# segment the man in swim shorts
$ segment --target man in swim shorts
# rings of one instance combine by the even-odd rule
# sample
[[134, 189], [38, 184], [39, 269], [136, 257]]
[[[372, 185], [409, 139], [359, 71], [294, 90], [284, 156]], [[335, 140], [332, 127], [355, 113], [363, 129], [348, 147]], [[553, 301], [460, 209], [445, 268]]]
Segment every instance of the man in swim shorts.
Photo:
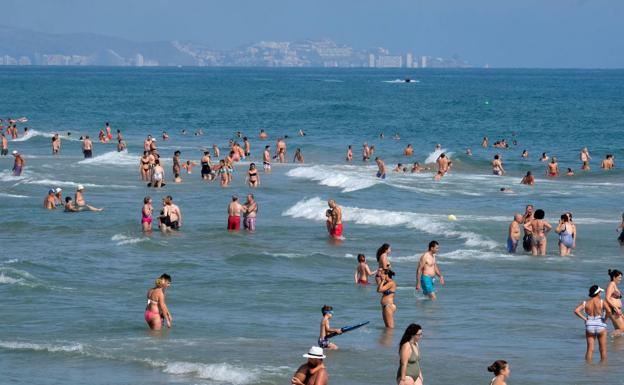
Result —
[[4, 133], [0, 133], [1, 142], [1, 146], [0, 155], [4, 156], [8, 155], [8, 141]]
[[510, 253], [515, 253], [521, 236], [520, 229], [520, 225], [522, 222], [523, 218], [521, 214], [517, 213], [514, 215], [514, 219], [509, 226], [508, 232], [507, 247], [507, 251]]
[[264, 172], [266, 173], [270, 173], [271, 171], [271, 166], [270, 159], [271, 161], [270, 152], [270, 146], [266, 144], [263, 154], [263, 162]]
[[255, 226], [258, 207], [257, 203], [253, 194], [247, 194], [247, 201], [244, 206], [244, 228], [251, 232], [255, 232]]
[[523, 242], [523, 249], [528, 252], [532, 251], [531, 250], [532, 238], [532, 232], [523, 225], [530, 223], [533, 219], [533, 205], [526, 205], [524, 216], [523, 214], [522, 222], [524, 231]]
[[25, 163], [24, 159], [18, 151], [15, 150], [11, 153], [14, 157], [14, 164], [12, 170], [13, 171], [12, 175], [15, 176], [21, 176], [22, 171]]
[[239, 203], [237, 196], [232, 196], [232, 200], [228, 207], [228, 217], [227, 230], [232, 231], [240, 231], [240, 218], [241, 212], [245, 212], [245, 207]]
[[376, 176], [381, 179], [385, 179], [386, 173], [385, 164], [383, 160], [381, 158], [377, 157], [375, 159], [376, 164], [377, 162], [378, 170]]
[[440, 271], [436, 261], [436, 255], [439, 250], [439, 243], [433, 239], [428, 246], [428, 251], [423, 254], [420, 258], [419, 264], [417, 268], [416, 287], [417, 292], [422, 288], [423, 294], [427, 296], [432, 300], [436, 300], [434, 281], [437, 276], [443, 286], [445, 283], [444, 279]]
[[331, 225], [329, 233], [330, 237], [335, 238], [333, 239], [338, 239], [342, 237], [343, 230], [342, 219], [342, 210], [333, 199], [328, 200], [328, 205], [331, 210], [330, 216], [331, 214]]
[[91, 158], [92, 156], [92, 151], [93, 145], [91, 140], [89, 136], [88, 135], [84, 137], [83, 142], [83, 146], [82, 144], [83, 150], [84, 158]]
[[338, 346], [333, 343], [331, 343], [327, 337], [330, 334], [342, 334], [342, 329], [332, 329], [329, 324], [330, 319], [333, 317], [333, 306], [324, 305], [322, 308], [322, 313], [323, 317], [320, 326], [320, 332], [318, 342], [318, 346], [325, 349], [336, 350], [338, 349]]

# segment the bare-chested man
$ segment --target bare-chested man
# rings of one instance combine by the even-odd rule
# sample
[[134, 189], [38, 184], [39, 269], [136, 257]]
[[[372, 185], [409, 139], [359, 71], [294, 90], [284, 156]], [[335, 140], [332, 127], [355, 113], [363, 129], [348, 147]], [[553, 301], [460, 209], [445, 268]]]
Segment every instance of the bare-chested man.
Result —
[[353, 158], [353, 154], [352, 147], [350, 144], [347, 149], [346, 158], [347, 162], [351, 162]]
[[614, 167], [613, 155], [611, 154], [607, 154], [605, 159], [602, 161], [601, 166], [602, 169], [609, 170], [613, 169], [615, 166]]
[[523, 221], [523, 216], [517, 212], [514, 216], [514, 219], [509, 226], [508, 233], [507, 245], [507, 249], [509, 253], [516, 253], [517, 248], [521, 235], [520, 227]]
[[251, 156], [250, 155], [250, 143], [247, 137], [243, 137], [244, 152], [244, 156], [247, 157]]
[[56, 202], [55, 191], [52, 189], [48, 190], [48, 194], [44, 200], [43, 204], [45, 209], [50, 210], [52, 210], [56, 208]]
[[80, 211], [86, 210], [93, 211], [101, 211], [104, 209], [94, 207], [87, 204], [84, 198], [84, 190], [85, 190], [84, 186], [79, 184], [76, 191], [75, 196], [75, 203], [76, 207], [74, 207]]
[[489, 144], [488, 138], [486, 137], [484, 137], [482, 141], [482, 144], [481, 144], [483, 148], [488, 148]]
[[228, 207], [228, 215], [227, 230], [234, 231], [240, 231], [240, 219], [241, 213], [245, 212], [246, 208], [242, 205], [241, 205], [237, 196], [232, 196], [232, 200]]
[[431, 300], [435, 300], [436, 298], [434, 282], [436, 276], [439, 277], [440, 284], [444, 285], [445, 282], [437, 264], [436, 255], [439, 250], [439, 245], [437, 241], [433, 240], [428, 244], [428, 251], [423, 254], [420, 258], [419, 264], [417, 268], [416, 281], [416, 289], [418, 292], [422, 287], [423, 294], [428, 296]]
[[264, 129], [261, 129], [260, 131], [259, 138], [263, 140], [267, 139], [268, 138], [268, 134], [266, 133]]
[[445, 153], [441, 153], [437, 160], [438, 170], [438, 174], [440, 178], [442, 177], [448, 172], [449, 168], [449, 160], [446, 156]]
[[15, 150], [11, 153], [14, 157], [14, 164], [12, 170], [12, 175], [15, 176], [21, 176], [22, 171], [25, 164], [25, 161], [21, 154], [17, 151]]
[[505, 171], [502, 164], [502, 160], [500, 156], [501, 155], [496, 154], [492, 162], [492, 171], [494, 175], [498, 175], [501, 176], [505, 174]]
[[5, 156], [9, 155], [8, 154], [8, 141], [4, 133], [0, 133], [1, 145], [0, 155]]
[[91, 158], [92, 156], [93, 144], [89, 136], [87, 135], [83, 138], [83, 142], [82, 146], [83, 150], [84, 158]]
[[581, 150], [580, 157], [581, 162], [582, 160], [582, 170], [586, 171], [590, 170], [589, 161], [591, 160], [591, 156], [590, 156], [587, 148], [586, 147]]
[[533, 186], [535, 182], [534, 176], [532, 175], [531, 171], [527, 171], [526, 175], [522, 178], [520, 183], [523, 184]]
[[326, 357], [323, 352], [322, 347], [314, 346], [309, 349], [308, 353], [303, 355], [303, 357], [308, 359], [307, 362], [299, 367], [291, 379], [291, 385], [328, 385], [328, 376], [327, 371], [323, 363], [323, 359]]
[[330, 208], [331, 225], [329, 228], [329, 234], [331, 238], [337, 239], [341, 239], [343, 231], [342, 216], [342, 210], [333, 199], [328, 200], [328, 205]]
[[370, 150], [370, 148], [367, 143], [364, 143], [363, 146], [362, 157], [363, 155], [363, 161], [367, 161], [369, 160], [371, 155]]
[[55, 133], [51, 140], [52, 151], [53, 155], [57, 155], [60, 153], [61, 141], [58, 133]]
[[377, 162], [378, 170], [376, 176], [381, 179], [385, 179], [386, 175], [386, 169], [384, 161], [381, 158], [377, 157], [375, 159], [376, 164]]
[[174, 204], [172, 196], [168, 195], [163, 200], [163, 208], [159, 217], [160, 228], [162, 232], [167, 232], [173, 230], [179, 230], [182, 225], [182, 216], [180, 208]]
[[552, 156], [551, 161], [548, 165], [547, 170], [547, 175], [550, 177], [558, 177], [560, 173], [560, 172], [556, 158], [557, 157], [553, 157]]
[[216, 160], [217, 159], [220, 157], [220, 150], [217, 144], [213, 144], [213, 154]]
[[408, 144], [404, 150], [404, 156], [413, 156], [414, 151], [412, 145], [412, 144]]
[[270, 146], [266, 145], [264, 150], [263, 153], [263, 168], [265, 173], [270, 173], [271, 171], [271, 163], [270, 150]]

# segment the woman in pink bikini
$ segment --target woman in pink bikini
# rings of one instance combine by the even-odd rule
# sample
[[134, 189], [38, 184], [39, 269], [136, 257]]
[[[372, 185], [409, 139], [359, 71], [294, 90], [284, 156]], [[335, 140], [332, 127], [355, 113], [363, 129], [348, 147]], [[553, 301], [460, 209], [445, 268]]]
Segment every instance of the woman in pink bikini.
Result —
[[152, 216], [153, 210], [152, 201], [151, 197], [147, 196], [144, 199], [144, 205], [142, 209], [142, 218], [141, 220], [143, 232], [149, 233], [152, 232]]
[[606, 289], [605, 298], [612, 310], [610, 317], [614, 328], [613, 335], [616, 336], [624, 333], [624, 316], [622, 312], [622, 294], [617, 286], [622, 280], [622, 272], [616, 269], [607, 271], [611, 280]]
[[147, 294], [147, 304], [144, 316], [151, 330], [161, 330], [162, 326], [162, 320], [165, 320], [168, 328], [171, 328], [172, 324], [172, 319], [165, 301], [165, 291], [171, 284], [171, 277], [165, 273], [160, 276], [155, 282], [155, 287], [149, 290]]

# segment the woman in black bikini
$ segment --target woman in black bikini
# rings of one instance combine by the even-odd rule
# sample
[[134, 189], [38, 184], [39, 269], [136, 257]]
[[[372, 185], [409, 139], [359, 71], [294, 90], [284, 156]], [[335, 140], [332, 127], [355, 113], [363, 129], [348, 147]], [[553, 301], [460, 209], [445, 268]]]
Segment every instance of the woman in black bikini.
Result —
[[259, 185], [259, 176], [256, 167], [255, 163], [251, 163], [249, 169], [247, 177], [247, 179], [249, 187], [258, 187]]
[[150, 181], [150, 162], [149, 155], [148, 151], [144, 151], [143, 155], [141, 158], [140, 163], [140, 167], [141, 179], [144, 181]]

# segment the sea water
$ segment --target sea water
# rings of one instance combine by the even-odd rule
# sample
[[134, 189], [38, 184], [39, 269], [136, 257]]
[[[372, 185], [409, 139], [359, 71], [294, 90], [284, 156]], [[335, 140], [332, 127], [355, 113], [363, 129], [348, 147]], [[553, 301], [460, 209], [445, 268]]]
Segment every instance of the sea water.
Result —
[[[0, 306], [0, 373], [4, 384], [287, 384], [308, 348], [316, 343], [323, 304], [334, 306], [333, 328], [371, 320], [370, 325], [334, 339], [340, 350], [328, 353], [326, 364], [333, 384], [393, 384], [398, 364], [398, 341], [409, 322], [422, 324], [421, 364], [426, 384], [486, 384], [491, 377], [485, 368], [495, 360], [506, 359], [512, 366], [511, 384], [615, 384], [624, 374], [624, 338], [608, 338], [609, 364], [585, 364], [584, 323], [571, 313], [593, 283], [606, 287], [608, 268], [623, 268], [624, 255], [615, 238], [622, 207], [623, 172], [624, 72], [567, 70], [414, 70], [110, 68], [31, 68], [0, 68], [0, 116], [27, 117], [31, 134], [8, 144], [26, 157], [26, 168], [21, 177], [11, 177], [12, 156], [0, 158]], [[238, 130], [251, 138], [251, 156], [237, 167], [231, 188], [201, 181], [198, 167], [179, 184], [170, 183], [161, 190], [148, 189], [139, 179], [138, 162], [146, 134], [155, 136], [169, 179], [174, 150], [182, 151], [181, 159], [198, 161], [204, 148], [219, 144], [223, 155]], [[578, 229], [578, 245], [570, 257], [559, 257], [555, 233], [550, 234], [547, 257], [505, 253], [506, 230], [515, 212], [523, 212], [526, 203], [545, 210], [547, 219], [555, 226], [561, 213], [572, 210]], [[226, 208], [233, 193], [242, 197], [250, 190], [243, 181], [250, 160], [261, 165], [262, 147], [287, 134], [288, 164], [274, 164], [272, 175], [260, 174], [260, 188], [253, 190], [259, 205], [256, 234], [226, 232]], [[392, 245], [390, 260], [397, 275], [395, 331], [384, 330], [376, 288], [353, 285], [357, 253], [365, 253], [372, 268], [376, 267], [375, 250], [384, 242]], [[361, 162], [362, 143], [372, 144], [388, 166], [436, 160], [435, 145], [439, 143], [453, 160], [453, 171], [437, 183], [430, 174], [389, 173], [385, 181], [374, 178], [375, 164]], [[171, 194], [183, 213], [183, 227], [179, 233], [144, 235], [140, 226], [142, 199], [150, 194], [158, 211], [161, 198]], [[166, 299], [173, 316], [173, 329], [151, 334], [143, 319], [146, 292], [164, 271], [174, 278]], [[416, 265], [429, 240], [440, 241], [439, 263], [447, 285], [438, 287], [438, 301], [430, 302], [414, 291]], [[78, 183], [84, 185], [87, 202], [105, 211], [70, 214], [42, 209], [48, 188], [61, 187], [72, 196]], [[344, 208], [345, 238], [339, 245], [328, 240], [323, 217], [330, 197]], [[97, 135], [107, 122], [123, 132], [129, 150], [117, 153], [114, 144], [97, 144]], [[571, 166], [576, 177], [546, 178], [541, 152], [557, 157], [562, 171]], [[480, 147], [482, 137], [518, 141], [508, 150]], [[78, 137], [87, 134], [94, 138], [94, 158], [84, 161]], [[587, 146], [593, 158], [591, 172], [580, 172], [579, 150]], [[502, 177], [491, 175], [490, 160], [498, 152], [508, 173]], [[50, 138], [54, 132], [62, 133], [61, 155], [52, 156]], [[598, 167], [607, 153], [614, 154], [617, 168], [609, 173]], [[528, 169], [537, 176], [534, 188], [518, 184]], [[295, 148], [302, 148], [305, 165], [291, 163]], [[353, 145], [354, 159], [349, 165], [344, 160], [347, 145]], [[416, 149], [412, 159], [401, 156], [408, 142]], [[260, 128], [270, 133], [267, 142], [257, 139]], [[408, 76], [418, 83], [388, 82]], [[501, 194], [500, 187], [512, 187], [514, 194]], [[162, 142], [161, 132], [168, 131], [171, 140]], [[527, 160], [520, 156], [523, 149], [530, 151]]]

